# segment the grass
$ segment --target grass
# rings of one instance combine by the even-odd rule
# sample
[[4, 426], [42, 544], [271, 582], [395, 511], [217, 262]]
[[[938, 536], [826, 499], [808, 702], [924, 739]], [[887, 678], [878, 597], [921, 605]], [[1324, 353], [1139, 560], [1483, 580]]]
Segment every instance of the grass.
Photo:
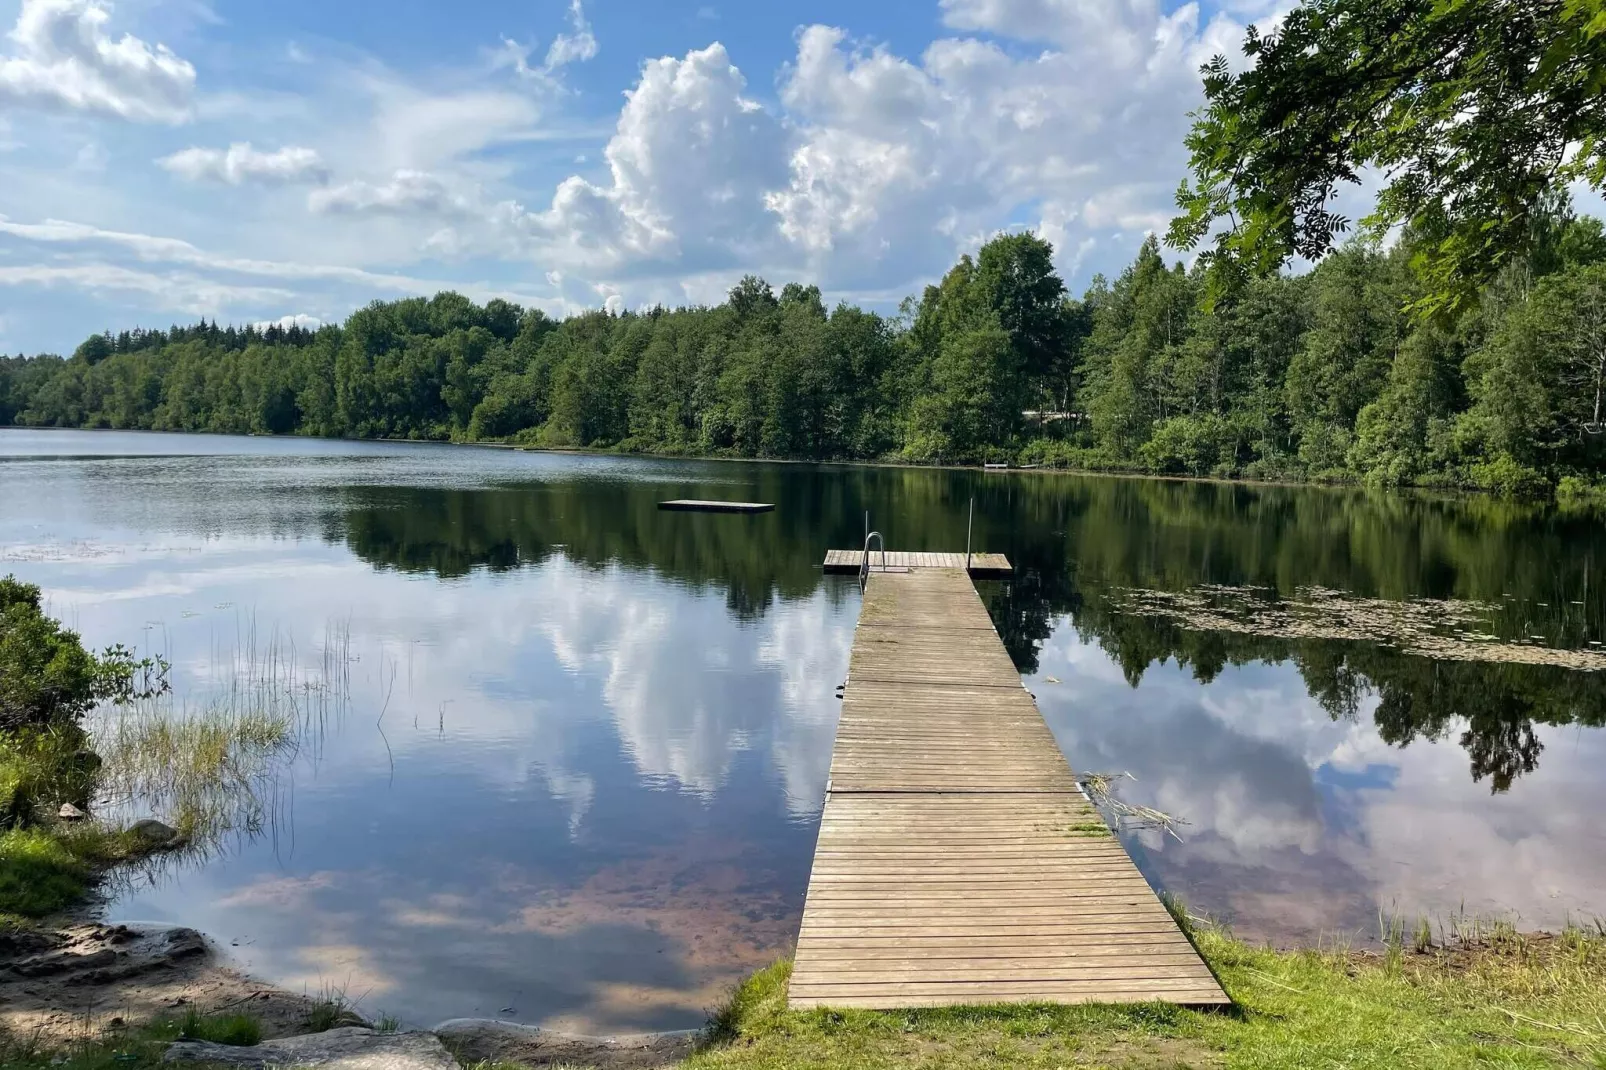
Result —
[[264, 791], [279, 758], [295, 748], [296, 722], [279, 709], [235, 709], [219, 705], [191, 715], [149, 709], [128, 711], [96, 728], [95, 743], [104, 758], [100, 789], [106, 799], [158, 811], [191, 842], [203, 847], [217, 843], [227, 832], [259, 830], [264, 824]]
[[[951, 1008], [903, 1012], [786, 1010], [790, 962], [781, 962], [750, 977], [710, 1020], [708, 1040], [680, 1070], [945, 1070], [963, 1068], [1182, 1070], [1186, 1068], [1397, 1070], [1606, 1068], [1606, 930], [1573, 926], [1556, 936], [1524, 935], [1507, 924], [1457, 921], [1444, 927], [1444, 939], [1419, 952], [1402, 945], [1385, 954], [1360, 954], [1341, 948], [1287, 952], [1249, 946], [1197, 918], [1190, 918], [1191, 936], [1238, 1006], [1230, 1012], [1195, 1012], [1163, 1004]], [[15, 1070], [157, 1070], [165, 1043], [183, 1034], [245, 1044], [254, 1036], [249, 1018], [189, 1016], [55, 1050], [0, 1043], [0, 1068]], [[342, 993], [325, 992], [327, 1028], [341, 1023], [349, 1009]], [[469, 1070], [511, 1070], [511, 1064], [486, 1062]]]
[[83, 898], [96, 878], [104, 869], [149, 853], [149, 845], [122, 829], [91, 822], [76, 825], [12, 828], [0, 831], [0, 925], [21, 923], [21, 919], [39, 918], [61, 911]]
[[291, 745], [293, 724], [277, 716], [248, 713], [220, 713], [210, 717], [178, 719], [152, 714], [120, 720], [101, 744], [110, 743], [101, 760], [87, 755], [82, 734], [74, 731], [0, 733], [0, 861], [0, 921], [42, 917], [64, 910], [83, 898], [97, 878], [116, 865], [151, 855], [152, 847], [113, 823], [97, 820], [63, 824], [50, 818], [62, 801], [85, 802], [89, 790], [114, 807], [120, 801], [141, 813], [156, 809], [192, 844], [209, 845], [229, 829], [255, 827], [261, 808], [255, 788], [275, 755]]
[[192, 1007], [180, 1021], [178, 1032], [179, 1038], [205, 1041], [232, 1046], [254, 1046], [262, 1040], [262, 1027], [260, 1021], [253, 1016], [241, 1014], [219, 1015], [206, 1015]]
[[711, 1020], [711, 1043], [685, 1064], [685, 1070], [767, 1070], [996, 1067], [1244, 1068], [1251, 1070], [1317, 1067], [1428, 1070], [1471, 1067], [1606, 1067], [1606, 934], [1574, 927], [1555, 937], [1524, 936], [1507, 927], [1485, 926], [1480, 939], [1365, 956], [1342, 950], [1284, 952], [1252, 947], [1193, 918], [1191, 936], [1238, 1006], [1233, 1012], [1194, 1012], [1165, 1005], [980, 1007], [889, 1013], [785, 1010], [789, 963], [778, 964], [750, 978]]
[[180, 1038], [199, 1039], [234, 1046], [251, 1046], [261, 1041], [261, 1023], [247, 1015], [204, 1015], [192, 1010], [179, 1019], [162, 1019], [132, 1028], [124, 1027], [64, 1045], [45, 1045], [35, 1037], [17, 1037], [0, 1032], [0, 1067], [4, 1070], [155, 1070], [173, 1065], [162, 1063], [162, 1054], [170, 1043]]
[[[153, 848], [121, 830], [118, 818], [135, 819], [153, 814], [178, 830], [189, 857], [221, 851], [230, 834], [249, 836], [262, 832], [277, 813], [277, 771], [306, 739], [319, 740], [326, 724], [344, 715], [349, 694], [349, 630], [336, 627], [324, 644], [321, 661], [305, 673], [296, 662], [294, 649], [276, 639], [260, 646], [253, 629], [241, 648], [213, 672], [215, 683], [194, 708], [178, 708], [166, 693], [96, 710], [87, 721], [88, 732], [74, 724], [0, 732], [0, 926], [46, 916], [70, 907], [119, 864], [153, 857]], [[54, 820], [62, 802], [95, 812], [97, 818], [70, 824]]]
[[0, 834], [0, 913], [25, 917], [38, 917], [62, 909], [85, 894], [90, 873], [86, 864], [52, 833], [37, 829], [10, 829]]
[[[348, 998], [345, 989], [325, 984], [315, 999], [306, 1021], [306, 1031], [312, 1033], [324, 1032], [342, 1026], [365, 1024]], [[393, 1028], [379, 1031], [397, 1031]], [[382, 1018], [382, 1024], [387, 1020]]]

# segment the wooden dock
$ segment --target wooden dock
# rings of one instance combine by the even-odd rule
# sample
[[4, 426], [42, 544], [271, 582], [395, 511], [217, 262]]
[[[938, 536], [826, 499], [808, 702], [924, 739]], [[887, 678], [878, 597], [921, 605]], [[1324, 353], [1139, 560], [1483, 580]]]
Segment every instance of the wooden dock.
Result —
[[953, 568], [912, 563], [902, 572], [871, 572], [861, 609], [790, 987], [789, 1005], [882, 1008], [1011, 1002], [1132, 1002], [1158, 1000], [1193, 1006], [1227, 1005], [1224, 992], [1086, 797], [1022, 682], [962, 564]]
[[[884, 566], [889, 569], [904, 570], [915, 568], [947, 568], [963, 570], [966, 566], [966, 553], [889, 551], [884, 556], [878, 548], [870, 552], [872, 569], [879, 570]], [[970, 557], [970, 573], [977, 577], [1006, 576], [1012, 573], [1012, 566], [1004, 554], [972, 553]], [[859, 573], [864, 555], [863, 550], [828, 550], [823, 565], [825, 573]]]

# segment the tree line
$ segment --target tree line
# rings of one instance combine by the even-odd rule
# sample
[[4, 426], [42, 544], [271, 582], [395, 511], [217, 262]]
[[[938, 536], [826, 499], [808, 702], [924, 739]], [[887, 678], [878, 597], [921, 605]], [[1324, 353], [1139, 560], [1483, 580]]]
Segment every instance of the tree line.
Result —
[[1054, 271], [1051, 245], [1029, 232], [998, 235], [890, 316], [824, 300], [818, 287], [743, 278], [720, 305], [553, 317], [497, 299], [481, 306], [456, 293], [369, 304], [337, 327], [242, 329], [211, 324], [90, 336], [71, 356], [0, 357], [0, 424], [478, 441], [717, 456], [967, 463], [987, 461], [1201, 476], [1337, 480], [1474, 487], [1514, 494], [1590, 491], [1606, 459], [1606, 242], [1600, 222], [1555, 203], [1536, 216], [1530, 251], [1482, 286], [1477, 303], [1453, 318], [1412, 313], [1423, 293], [1412, 232], [1390, 245], [1354, 239], [1304, 273], [1254, 277], [1225, 298], [1211, 294], [1206, 269], [1168, 261], [1152, 236], [1114, 281], [1099, 276], [1078, 300]]

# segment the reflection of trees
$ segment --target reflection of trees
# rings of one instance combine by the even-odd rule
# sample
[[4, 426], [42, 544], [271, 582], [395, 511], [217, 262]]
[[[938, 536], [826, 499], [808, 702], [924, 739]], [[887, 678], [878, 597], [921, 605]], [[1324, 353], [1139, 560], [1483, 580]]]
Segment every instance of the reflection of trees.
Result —
[[1464, 661], [1438, 661], [1375, 644], [1350, 640], [1283, 640], [1258, 636], [1187, 629], [1161, 618], [1135, 616], [1111, 608], [1102, 598], [1090, 595], [1075, 618], [1076, 630], [1115, 658], [1135, 686], [1146, 667], [1172, 658], [1202, 682], [1211, 681], [1228, 665], [1293, 662], [1311, 696], [1333, 719], [1358, 719], [1367, 696], [1376, 696], [1373, 720], [1382, 740], [1400, 748], [1418, 739], [1446, 739], [1460, 727], [1459, 742], [1469, 755], [1473, 780], [1490, 779], [1492, 791], [1504, 792], [1517, 777], [1535, 770], [1542, 747], [1534, 728], [1537, 724], [1606, 726], [1606, 675], [1547, 666]]
[[[734, 616], [755, 620], [778, 598], [802, 597], [815, 589], [825, 549], [861, 545], [865, 510], [893, 549], [962, 550], [968, 502], [976, 499], [975, 549], [1007, 553], [1017, 568], [1013, 582], [981, 584], [982, 596], [1017, 666], [1031, 672], [1056, 617], [1072, 615], [1079, 633], [1100, 643], [1135, 685], [1149, 665], [1174, 658], [1207, 682], [1231, 664], [1293, 661], [1314, 698], [1334, 717], [1357, 717], [1367, 695], [1377, 695], [1377, 730], [1392, 745], [1447, 737], [1459, 724], [1476, 780], [1487, 776], [1498, 792], [1535, 767], [1540, 751], [1535, 724], [1606, 724], [1606, 678], [1543, 666], [1431, 661], [1369, 643], [1303, 640], [1185, 630], [1169, 620], [1120, 612], [1104, 598], [1111, 586], [1178, 591], [1205, 584], [1258, 587], [1267, 598], [1288, 597], [1300, 586], [1319, 586], [1381, 598], [1455, 598], [1499, 604], [1492, 628], [1504, 638], [1543, 634], [1553, 646], [1579, 645], [1606, 632], [1606, 603], [1591, 586], [1596, 556], [1606, 558], [1606, 532], [1588, 519], [1510, 503], [1343, 490], [910, 469], [687, 463], [649, 473], [675, 480], [583, 479], [471, 490], [384, 487], [352, 489], [343, 520], [329, 534], [378, 567], [450, 577], [531, 566], [558, 554], [583, 567], [649, 568], [678, 582], [721, 589]], [[673, 497], [738, 498], [775, 502], [776, 512], [754, 517], [661, 513], [657, 501]]]

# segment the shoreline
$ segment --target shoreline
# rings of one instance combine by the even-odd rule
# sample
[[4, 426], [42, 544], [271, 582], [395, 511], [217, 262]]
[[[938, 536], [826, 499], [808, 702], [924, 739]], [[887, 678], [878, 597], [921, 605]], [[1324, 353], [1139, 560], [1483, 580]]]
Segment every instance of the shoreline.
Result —
[[176, 1061], [260, 1068], [277, 1065], [338, 1068], [361, 1064], [400, 1070], [496, 1070], [548, 1066], [633, 1070], [664, 1066], [766, 1070], [808, 1066], [831, 1070], [914, 1064], [947, 1070], [982, 1064], [1048, 1068], [1117, 1065], [1141, 1070], [1214, 1069], [1230, 1063], [1289, 1068], [1317, 1065], [1394, 1066], [1409, 1051], [1413, 1067], [1456, 1068], [1486, 1059], [1497, 1065], [1576, 1066], [1606, 1052], [1606, 1033], [1596, 1022], [1606, 1007], [1606, 925], [1523, 934], [1510, 925], [1461, 919], [1434, 933], [1391, 925], [1381, 951], [1336, 946], [1279, 950], [1252, 945], [1183, 911], [1184, 930], [1234, 1001], [1228, 1009], [1190, 1010], [1163, 1004], [1013, 1004], [900, 1011], [790, 1011], [786, 1005], [791, 963], [786, 958], [744, 979], [701, 1029], [599, 1036], [571, 1034], [487, 1018], [450, 1018], [428, 1029], [364, 1021], [349, 1010], [294, 1029], [290, 1017], [310, 1000], [253, 980], [220, 963], [221, 950], [208, 940], [205, 956], [193, 950], [201, 935], [184, 928], [141, 931], [141, 939], [177, 938], [189, 959], [216, 973], [229, 973], [237, 989], [206, 1001], [168, 1002], [163, 1016], [138, 1019], [126, 1002], [102, 1002], [100, 1015], [63, 1012], [63, 1028], [56, 1034], [35, 1034], [25, 1057], [15, 1057], [16, 1029], [0, 1058], [8, 1070], [101, 1070], [113, 1063], [158, 1070]]
[[0, 424], [0, 435], [7, 431], [81, 432], [187, 436], [226, 439], [243, 439], [470, 448], [564, 456], [767, 465], [809, 466], [821, 468], [955, 472], [1011, 476], [1073, 476], [1229, 487], [1309, 489], [1366, 493], [1379, 492], [1457, 501], [1482, 500], [1553, 507], [1559, 504], [1553, 493], [1549, 498], [1505, 499], [1487, 490], [1413, 484], [1373, 488], [1359, 481], [1342, 479], [1312, 480], [1201, 476], [1100, 468], [1070, 468], [1043, 466], [990, 469], [981, 465], [930, 463], [902, 460], [814, 459], [632, 451], [595, 447], [547, 447], [495, 441], [438, 439], [329, 437], [310, 435], [249, 433], [135, 428], [33, 426]]

